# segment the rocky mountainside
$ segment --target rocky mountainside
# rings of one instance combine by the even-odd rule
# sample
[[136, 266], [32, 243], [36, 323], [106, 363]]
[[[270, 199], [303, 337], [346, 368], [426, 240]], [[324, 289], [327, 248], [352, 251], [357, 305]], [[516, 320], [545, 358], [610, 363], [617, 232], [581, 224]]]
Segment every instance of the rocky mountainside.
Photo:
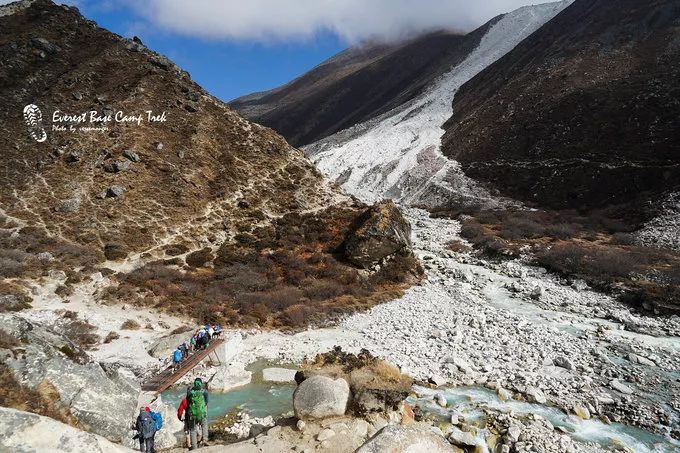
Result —
[[[127, 40], [102, 29], [81, 16], [76, 9], [41, 0], [4, 6], [0, 21], [0, 96], [0, 147], [5, 151], [0, 167], [0, 253], [3, 278], [40, 277], [55, 269], [67, 272], [69, 279], [64, 293], [98, 267], [107, 275], [119, 272], [117, 279], [132, 294], [108, 294], [114, 299], [128, 300], [142, 286], [149, 292], [138, 302], [188, 307], [203, 303], [195, 287], [225, 285], [225, 275], [233, 277], [228, 290], [222, 286], [216, 296], [204, 296], [216, 302], [202, 314], [234, 313], [225, 307], [245, 292], [235, 317], [250, 316], [254, 295], [263, 289], [271, 290], [282, 281], [272, 270], [282, 259], [299, 260], [314, 254], [314, 261], [289, 278], [293, 293], [287, 306], [311, 300], [327, 300], [346, 293], [356, 284], [369, 293], [382, 284], [374, 280], [369, 286], [355, 268], [334, 250], [343, 242], [355, 219], [367, 209], [329, 186], [304, 155], [271, 130], [247, 121], [203, 90], [168, 59], [145, 48], [138, 40]], [[296, 287], [314, 272], [317, 285], [336, 286], [307, 297]], [[155, 278], [180, 285], [185, 291], [169, 295], [162, 284], [153, 290], [148, 283]], [[246, 283], [242, 281], [243, 267], [253, 266]], [[154, 261], [154, 267], [125, 275]], [[3, 280], [3, 290], [20, 283]], [[386, 280], [405, 276], [400, 270]], [[411, 257], [411, 264], [403, 269], [418, 267]], [[378, 256], [376, 264], [387, 257]]]
[[[334, 189], [303, 155], [272, 130], [246, 120], [195, 84], [187, 74], [166, 58], [147, 49], [138, 39], [126, 40], [85, 19], [74, 7], [58, 6], [48, 0], [28, 0], [0, 7], [0, 150], [0, 316], [0, 387], [21, 391], [0, 393], [0, 405], [47, 415], [121, 443], [130, 441], [129, 423], [138, 405], [140, 379], [160, 365], [144, 348], [157, 329], [164, 332], [194, 320], [232, 325], [293, 326], [298, 328], [398, 296], [402, 290], [420, 278], [420, 266], [410, 250], [410, 226], [393, 203], [370, 207]], [[147, 315], [134, 317], [135, 309]]]
[[231, 105], [249, 119], [277, 130], [291, 143], [296, 146], [306, 145], [342, 130], [380, 115], [420, 95], [432, 82], [461, 61], [478, 45], [487, 28], [497, 20], [468, 35], [443, 31], [438, 31], [397, 43], [367, 43], [349, 49], [327, 60], [302, 76], [281, 87], [266, 92], [249, 95], [232, 101]]
[[[125, 40], [96, 26], [73, 9], [40, 1], [14, 15], [0, 17], [0, 88], [3, 101], [0, 111], [0, 146], [4, 150], [0, 183], [0, 201], [6, 230], [30, 226], [35, 236], [67, 241], [86, 248], [95, 259], [118, 258], [156, 246], [173, 235], [196, 242], [212, 234], [218, 242], [233, 234], [238, 222], [254, 225], [260, 219], [296, 211], [313, 210], [342, 198], [326, 187], [319, 175], [303, 156], [274, 132], [248, 122], [200, 88], [184, 72], [162, 56], [149, 51], [137, 42]], [[36, 104], [42, 111], [42, 122], [48, 139], [38, 143], [27, 130], [22, 113], [26, 104]], [[105, 118], [118, 113], [129, 116], [142, 115], [142, 121], [117, 122]], [[165, 111], [165, 122], [147, 122], [147, 109], [160, 116]], [[102, 131], [80, 131], [80, 126], [107, 127]], [[53, 123], [53, 115], [74, 117]], [[103, 120], [90, 123], [90, 111]], [[85, 122], [74, 116], [86, 113]], [[52, 126], [66, 126], [62, 132]]]
[[460, 61], [455, 62], [419, 96], [384, 114], [323, 139], [306, 147], [305, 151], [321, 170], [339, 183], [349, 192], [365, 200], [377, 200], [388, 196], [403, 203], [436, 206], [450, 203], [454, 200], [497, 203], [487, 192], [463, 174], [456, 162], [445, 158], [439, 151], [442, 133], [441, 125], [451, 116], [451, 103], [459, 87], [506, 53], [562, 10], [570, 1], [520, 8], [488, 23], [468, 36], [479, 42], [475, 47], [470, 48]]
[[506, 194], [552, 208], [594, 208], [623, 204], [628, 207], [659, 199], [659, 195], [677, 188], [680, 183], [680, 130], [677, 126], [680, 102], [680, 2], [666, 0], [634, 1], [577, 0], [553, 20], [462, 87], [453, 102], [453, 115], [444, 127], [443, 151], [445, 155], [460, 162], [467, 175], [486, 182]]

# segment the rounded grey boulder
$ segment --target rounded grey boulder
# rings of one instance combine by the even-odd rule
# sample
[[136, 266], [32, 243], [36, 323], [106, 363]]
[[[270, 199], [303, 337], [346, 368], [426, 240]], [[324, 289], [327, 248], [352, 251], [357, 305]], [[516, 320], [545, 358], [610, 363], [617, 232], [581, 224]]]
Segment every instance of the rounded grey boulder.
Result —
[[408, 427], [396, 425], [389, 425], [382, 429], [355, 452], [358, 453], [450, 453], [454, 452], [453, 447], [442, 436], [431, 430], [422, 428]]
[[293, 403], [296, 417], [300, 419], [320, 419], [328, 417], [344, 415], [350, 395], [350, 391], [348, 383], [343, 379], [334, 379], [323, 376], [312, 376], [301, 383], [296, 389], [293, 396]]

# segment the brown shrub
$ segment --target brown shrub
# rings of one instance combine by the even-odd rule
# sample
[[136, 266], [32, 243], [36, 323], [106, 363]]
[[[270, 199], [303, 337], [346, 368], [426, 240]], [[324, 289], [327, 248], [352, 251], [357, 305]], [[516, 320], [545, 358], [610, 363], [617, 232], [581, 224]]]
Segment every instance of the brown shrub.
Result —
[[8, 333], [3, 329], [0, 328], [0, 349], [12, 349], [17, 346], [19, 346], [21, 342], [17, 338], [12, 335]]
[[528, 218], [521, 218], [511, 217], [502, 223], [502, 227], [500, 231], [500, 236], [505, 239], [513, 240], [526, 239], [533, 239], [545, 236], [546, 232], [546, 228], [537, 222]]
[[307, 307], [301, 304], [297, 304], [289, 307], [285, 309], [282, 316], [283, 324], [294, 327], [301, 327], [306, 325], [310, 323], [311, 319], [311, 310]]
[[313, 301], [318, 301], [332, 299], [346, 292], [343, 285], [331, 280], [311, 280], [304, 286], [303, 290], [306, 297]]
[[214, 258], [212, 251], [209, 247], [207, 247], [200, 250], [191, 253], [186, 256], [186, 263], [190, 266], [198, 268], [203, 266], [207, 263], [211, 262]]
[[467, 245], [463, 242], [459, 240], [455, 240], [450, 242], [447, 246], [448, 249], [454, 252], [459, 253], [465, 253], [471, 251], [472, 249], [471, 247]]
[[461, 226], [461, 230], [460, 235], [465, 238], [469, 240], [475, 244], [482, 242], [486, 236], [486, 232], [484, 228], [476, 220], [472, 219], [466, 219]]
[[129, 320], [124, 321], [121, 326], [121, 329], [126, 330], [138, 330], [141, 328], [140, 324], [136, 321], [131, 319], [127, 319]]
[[263, 325], [267, 323], [270, 315], [270, 311], [266, 305], [262, 303], [255, 303], [252, 307], [248, 315], [255, 317], [259, 323]]
[[107, 344], [110, 343], [115, 340], [120, 338], [120, 335], [116, 332], [112, 331], [108, 333], [103, 341], [103, 342]]
[[642, 265], [653, 262], [657, 259], [655, 251], [649, 250], [636, 250], [616, 248], [596, 248], [570, 243], [565, 244], [558, 244], [536, 256], [538, 263], [549, 269], [565, 274], [584, 276], [588, 279], [593, 279], [610, 282], [628, 278], [633, 272], [640, 271]]

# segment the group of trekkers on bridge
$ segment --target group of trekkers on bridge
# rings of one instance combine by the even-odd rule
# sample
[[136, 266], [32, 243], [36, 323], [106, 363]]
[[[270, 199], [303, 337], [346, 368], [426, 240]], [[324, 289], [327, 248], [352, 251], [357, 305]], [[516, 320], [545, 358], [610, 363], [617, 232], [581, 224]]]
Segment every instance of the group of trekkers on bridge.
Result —
[[189, 357], [191, 353], [200, 349], [206, 349], [212, 340], [212, 339], [220, 337], [222, 330], [220, 325], [214, 325], [206, 324], [206, 325], [197, 330], [191, 337], [179, 345], [172, 354], [172, 362], [174, 370], [180, 367], [182, 361]]

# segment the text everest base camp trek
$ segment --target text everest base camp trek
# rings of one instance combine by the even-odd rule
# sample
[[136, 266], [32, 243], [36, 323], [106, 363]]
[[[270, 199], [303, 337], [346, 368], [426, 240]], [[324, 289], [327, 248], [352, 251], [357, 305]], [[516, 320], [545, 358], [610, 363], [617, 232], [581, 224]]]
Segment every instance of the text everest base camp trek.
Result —
[[[219, 428], [235, 440], [258, 435], [253, 439], [232, 444], [207, 446], [204, 451], [247, 452], [311, 451], [410, 452], [490, 451], [601, 452], [607, 451], [660, 452], [678, 451], [680, 444], [669, 435], [678, 435], [680, 320], [676, 317], [643, 316], [609, 296], [590, 289], [584, 282], [557, 277], [520, 259], [496, 262], [449, 249], [452, 240], [469, 245], [461, 236], [459, 221], [433, 218], [413, 205], [435, 205], [444, 199], [480, 200], [493, 207], [516, 202], [495, 198], [461, 173], [456, 163], [440, 155], [441, 126], [450, 116], [453, 97], [461, 85], [499, 58], [569, 5], [570, 1], [522, 8], [506, 15], [493, 25], [470, 55], [417, 98], [381, 116], [305, 147], [306, 153], [329, 178], [341, 182], [345, 191], [369, 203], [387, 197], [398, 200], [411, 224], [413, 249], [425, 268], [425, 279], [398, 299], [344, 318], [336, 325], [289, 334], [277, 331], [223, 329], [222, 342], [211, 361], [206, 360], [177, 381], [182, 390], [200, 378], [209, 383], [210, 407], [233, 394], [243, 406], [231, 425]], [[57, 290], [68, 277], [55, 271], [47, 283], [33, 288], [31, 307], [15, 316], [3, 315], [2, 328], [30, 339], [25, 347], [36, 362], [26, 364], [14, 357], [13, 366], [22, 367], [28, 381], [47, 375], [50, 386], [37, 386], [43, 393], [57, 392], [79, 421], [76, 428], [50, 418], [0, 407], [0, 444], [14, 451], [124, 451], [137, 446], [130, 424], [142, 406], [161, 414], [164, 422], [155, 439], [156, 448], [174, 448], [184, 442], [184, 426], [176, 417], [177, 405], [170, 392], [154, 400], [154, 393], [140, 391], [139, 370], [157, 370], [188, 337], [181, 318], [143, 308], [99, 303], [93, 295], [110, 282], [102, 273], [76, 285], [67, 309], [82, 315], [99, 332], [114, 332], [131, 319], [163, 326], [163, 330], [135, 329], [89, 353], [94, 361], [85, 363], [57, 358], [56, 350], [69, 350], [65, 335], [57, 333], [64, 305]], [[389, 365], [367, 358], [362, 348], [394, 365], [417, 381], [403, 404], [397, 385], [373, 388], [362, 375], [383, 376]], [[308, 361], [297, 376], [289, 370], [337, 346], [354, 357], [356, 369], [339, 371], [329, 356], [323, 364]], [[272, 408], [278, 391], [284, 393], [289, 414], [274, 426], [274, 419], [282, 413], [247, 414], [258, 398]], [[292, 396], [289, 392], [301, 373], [305, 378]], [[41, 325], [54, 326], [57, 332], [40, 330]], [[391, 371], [396, 383], [404, 377]]]

